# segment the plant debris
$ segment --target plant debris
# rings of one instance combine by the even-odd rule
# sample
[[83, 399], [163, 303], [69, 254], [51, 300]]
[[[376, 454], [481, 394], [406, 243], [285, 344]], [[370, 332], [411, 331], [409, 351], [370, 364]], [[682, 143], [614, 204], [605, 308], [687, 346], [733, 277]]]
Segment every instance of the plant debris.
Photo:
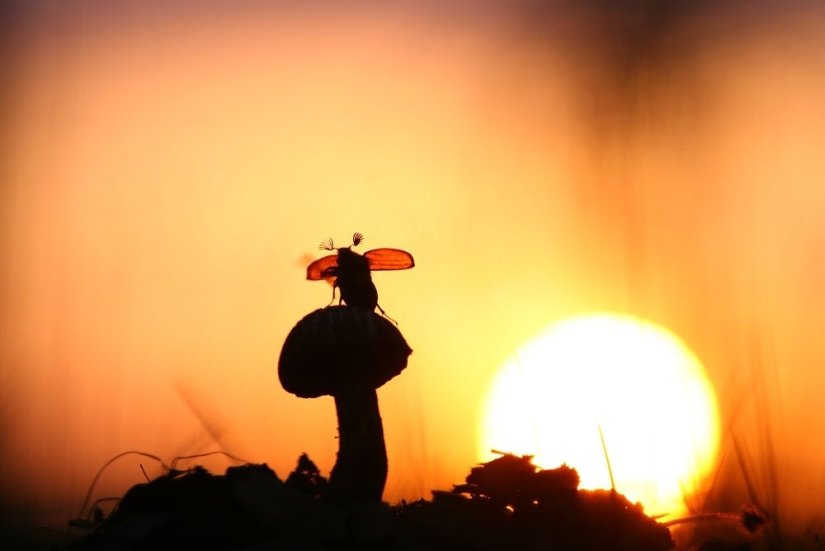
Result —
[[572, 550], [663, 551], [674, 547], [668, 528], [645, 515], [639, 505], [610, 490], [580, 491], [577, 471], [564, 465], [557, 469], [539, 470], [531, 463], [532, 456], [506, 455], [471, 469], [465, 484], [457, 485], [450, 491], [433, 491], [433, 499], [395, 505], [369, 502], [342, 504], [332, 502], [327, 496], [328, 482], [305, 453], [284, 482], [265, 464], [249, 464], [228, 468], [224, 475], [213, 475], [201, 467], [170, 471], [154, 480], [131, 487], [108, 517], [96, 512], [92, 522], [74, 525], [89, 530], [69, 545], [69, 550], [161, 550], [170, 549], [259, 550], [322, 550], [355, 549], [394, 550], [455, 550], [532, 549]]
[[398, 515], [407, 521], [401, 524], [401, 530], [408, 530], [399, 540], [404, 543], [397, 549], [520, 549], [652, 551], [673, 549], [674, 545], [668, 529], [644, 514], [640, 504], [631, 504], [624, 496], [609, 490], [578, 490], [579, 477], [575, 469], [563, 465], [556, 469], [540, 470], [532, 464], [532, 456], [505, 455], [472, 469], [464, 484], [455, 486], [451, 492], [433, 492], [434, 498], [431, 502], [421, 501], [395, 508]]

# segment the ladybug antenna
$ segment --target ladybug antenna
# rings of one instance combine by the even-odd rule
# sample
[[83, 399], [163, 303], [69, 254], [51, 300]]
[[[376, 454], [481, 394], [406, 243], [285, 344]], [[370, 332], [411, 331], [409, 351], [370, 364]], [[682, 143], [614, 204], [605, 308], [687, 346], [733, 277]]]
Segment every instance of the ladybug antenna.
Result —
[[326, 239], [321, 241], [320, 246], [319, 244], [319, 249], [327, 250], [331, 251], [335, 249], [332, 238], [328, 238]]
[[358, 245], [364, 240], [364, 236], [360, 232], [356, 232], [353, 236], [353, 246], [357, 246]]

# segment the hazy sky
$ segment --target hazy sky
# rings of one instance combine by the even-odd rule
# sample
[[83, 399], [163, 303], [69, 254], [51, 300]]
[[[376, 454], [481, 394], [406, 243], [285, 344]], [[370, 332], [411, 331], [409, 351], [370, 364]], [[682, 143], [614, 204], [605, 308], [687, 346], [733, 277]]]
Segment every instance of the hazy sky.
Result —
[[[778, 508], [800, 528], [825, 502], [821, 407], [824, 256], [825, 57], [822, 10], [799, 4], [760, 2], [746, 10], [677, 2], [568, 2], [360, 4], [178, 1], [166, 2], [7, 2], [2, 44], [0, 205], [0, 490], [10, 510], [74, 514], [96, 470], [115, 454], [132, 448], [171, 458], [221, 447], [286, 475], [305, 451], [328, 473], [336, 450], [333, 400], [301, 400], [281, 390], [276, 371], [281, 342], [297, 319], [330, 301], [329, 286], [303, 280], [306, 260], [325, 236], [343, 244], [356, 230], [367, 236], [361, 251], [386, 246], [409, 250], [418, 264], [412, 271], [375, 274], [382, 302], [414, 349], [408, 370], [379, 391], [390, 459], [386, 499], [415, 498], [462, 480], [476, 460], [478, 410], [496, 370], [517, 347], [553, 321], [588, 311], [617, 311], [650, 318], [681, 336], [704, 363], [717, 389], [724, 422], [722, 497], [735, 506], [746, 498], [732, 449], [733, 435], [745, 443], [762, 501], [771, 502], [770, 468], [782, 471]], [[100, 484], [114, 494], [143, 479], [137, 461], [125, 462]]]

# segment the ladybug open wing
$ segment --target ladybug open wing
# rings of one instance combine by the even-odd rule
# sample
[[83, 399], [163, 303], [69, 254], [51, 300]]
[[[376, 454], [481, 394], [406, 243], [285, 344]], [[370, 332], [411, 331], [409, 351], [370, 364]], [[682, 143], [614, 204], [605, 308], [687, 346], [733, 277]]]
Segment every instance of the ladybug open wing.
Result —
[[337, 254], [335, 255], [328, 255], [312, 262], [307, 268], [307, 280], [319, 280], [324, 279], [330, 282], [336, 277], [329, 272], [338, 266], [337, 261]]
[[381, 248], [368, 251], [363, 255], [367, 259], [371, 270], [401, 270], [411, 268], [415, 266], [413, 258], [411, 254], [403, 250], [388, 248]]

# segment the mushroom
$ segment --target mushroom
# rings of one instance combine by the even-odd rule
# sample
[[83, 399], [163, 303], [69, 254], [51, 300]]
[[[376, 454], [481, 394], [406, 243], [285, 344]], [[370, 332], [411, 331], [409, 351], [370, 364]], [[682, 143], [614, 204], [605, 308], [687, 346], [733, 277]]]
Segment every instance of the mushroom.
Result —
[[381, 501], [387, 475], [388, 463], [376, 390], [403, 370], [412, 351], [395, 325], [371, 310], [349, 306], [332, 306], [312, 312], [299, 321], [286, 338], [279, 360], [279, 379], [285, 390], [302, 398], [313, 398], [329, 394], [334, 398], [338, 420], [339, 450], [329, 481], [329, 493], [332, 500], [343, 503], [358, 501]]

